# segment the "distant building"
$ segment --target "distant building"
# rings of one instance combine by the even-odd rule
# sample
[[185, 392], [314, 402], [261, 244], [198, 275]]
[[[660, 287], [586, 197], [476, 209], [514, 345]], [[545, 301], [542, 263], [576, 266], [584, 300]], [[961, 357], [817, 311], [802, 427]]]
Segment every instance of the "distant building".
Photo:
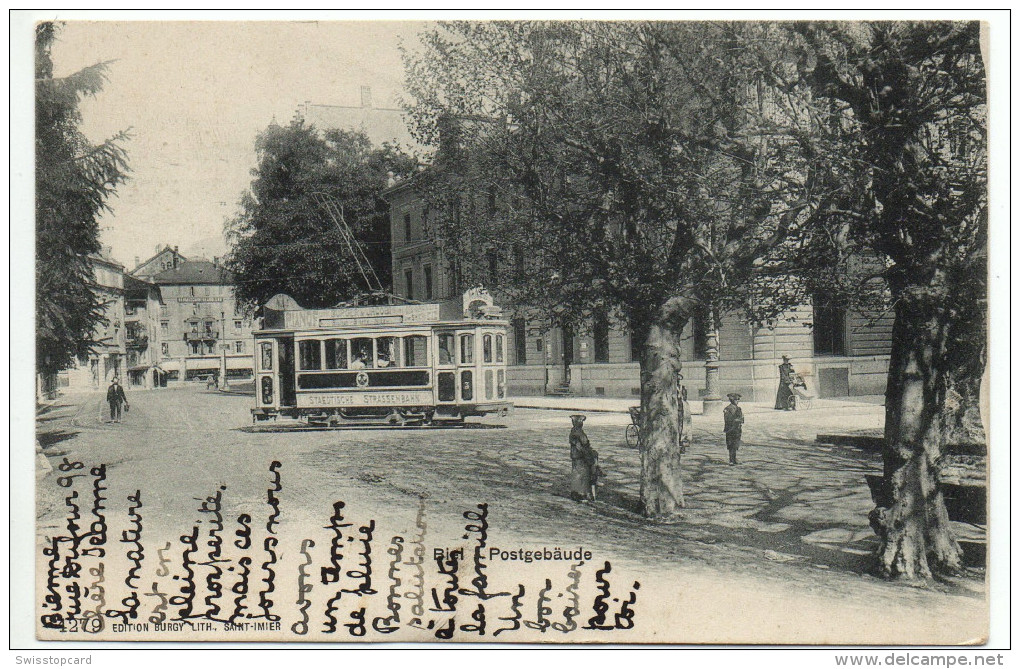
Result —
[[196, 380], [221, 379], [221, 371], [224, 367], [227, 380], [251, 378], [253, 368], [252, 321], [237, 309], [231, 275], [216, 261], [197, 259], [188, 261], [154, 275], [151, 280], [157, 299], [146, 302], [154, 312], [151, 320], [158, 349], [150, 354], [157, 368], [155, 377], [162, 384]]
[[[796, 371], [804, 376], [821, 397], [882, 394], [885, 388], [890, 349], [892, 318], [890, 314], [860, 314], [833, 305], [806, 304], [785, 314], [774, 328], [752, 328], [736, 314], [724, 314], [718, 330], [719, 378], [722, 393], [739, 392], [749, 401], [770, 401], [775, 398], [782, 355], [790, 355]], [[515, 318], [510, 332], [508, 384], [516, 395], [555, 393], [638, 398], [640, 392], [639, 345], [623, 326], [607, 321], [589, 323], [588, 334], [579, 335], [546, 321]], [[445, 300], [467, 287], [459, 285], [456, 258], [448, 258], [434, 234], [434, 222], [426, 219], [424, 202], [408, 180], [382, 193], [390, 206], [392, 268], [395, 295], [422, 301]], [[681, 340], [684, 383], [694, 400], [704, 393], [706, 354], [709, 336], [705, 314], [695, 314]], [[486, 286], [499, 303], [499, 286]]]
[[179, 247], [175, 246], [172, 248], [168, 245], [144, 262], [139, 262], [136, 256], [136, 267], [129, 273], [134, 277], [144, 280], [149, 280], [157, 274], [177, 267], [188, 260], [177, 251]]
[[125, 386], [152, 388], [166, 385], [165, 375], [159, 366], [158, 312], [161, 301], [158, 286], [130, 275], [124, 276], [125, 294], [125, 317], [127, 364], [127, 377]]
[[90, 256], [98, 296], [103, 308], [105, 322], [98, 325], [94, 334], [96, 344], [86, 362], [77, 361], [71, 368], [58, 373], [58, 385], [74, 390], [93, 389], [104, 387], [115, 377], [123, 377], [126, 359], [126, 340], [124, 288], [124, 267], [110, 257], [108, 248], [104, 248], [103, 253]]

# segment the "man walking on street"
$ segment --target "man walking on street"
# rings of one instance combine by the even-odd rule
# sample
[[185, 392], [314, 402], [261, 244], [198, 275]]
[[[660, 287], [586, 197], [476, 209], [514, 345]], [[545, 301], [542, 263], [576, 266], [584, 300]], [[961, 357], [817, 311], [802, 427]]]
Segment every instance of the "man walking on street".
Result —
[[731, 393], [726, 396], [730, 399], [730, 404], [726, 406], [723, 412], [724, 422], [724, 431], [726, 439], [726, 444], [729, 455], [729, 464], [733, 466], [738, 464], [737, 457], [737, 451], [741, 445], [742, 427], [744, 421], [742, 409], [737, 405], [742, 396], [738, 393]]
[[128, 404], [124, 390], [119, 383], [119, 379], [114, 377], [108, 390], [106, 399], [110, 407], [111, 422], [120, 423], [122, 414], [122, 408], [128, 406]]

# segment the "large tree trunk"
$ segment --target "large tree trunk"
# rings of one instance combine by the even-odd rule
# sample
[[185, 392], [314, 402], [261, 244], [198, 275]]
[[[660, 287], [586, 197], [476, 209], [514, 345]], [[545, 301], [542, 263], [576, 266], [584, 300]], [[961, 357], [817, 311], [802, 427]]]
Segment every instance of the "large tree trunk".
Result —
[[641, 453], [641, 498], [645, 516], [658, 518], [674, 516], [685, 506], [681, 470], [676, 376], [681, 367], [678, 351], [678, 339], [672, 328], [662, 324], [653, 324], [648, 328], [641, 358], [641, 399], [642, 421], [640, 429]]
[[896, 311], [886, 398], [886, 417], [884, 453], [885, 499], [871, 514], [872, 525], [882, 540], [877, 556], [879, 571], [886, 576], [910, 579], [929, 578], [937, 571], [954, 571], [960, 568], [961, 551], [952, 533], [938, 479], [946, 448], [964, 435], [969, 439], [978, 438], [972, 423], [984, 354], [983, 324], [952, 318], [950, 310], [933, 306], [919, 306], [907, 297], [899, 302]]

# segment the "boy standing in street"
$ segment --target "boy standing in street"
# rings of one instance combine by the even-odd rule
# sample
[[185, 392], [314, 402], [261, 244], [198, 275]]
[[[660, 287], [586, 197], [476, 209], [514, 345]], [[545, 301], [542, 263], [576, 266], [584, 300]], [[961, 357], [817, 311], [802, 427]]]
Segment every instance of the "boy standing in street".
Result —
[[724, 431], [726, 439], [726, 444], [729, 455], [729, 464], [733, 466], [738, 464], [737, 457], [737, 452], [741, 444], [742, 430], [742, 426], [744, 422], [742, 411], [738, 404], [742, 396], [738, 393], [730, 393], [727, 396], [731, 403], [725, 407], [723, 412], [724, 422]]

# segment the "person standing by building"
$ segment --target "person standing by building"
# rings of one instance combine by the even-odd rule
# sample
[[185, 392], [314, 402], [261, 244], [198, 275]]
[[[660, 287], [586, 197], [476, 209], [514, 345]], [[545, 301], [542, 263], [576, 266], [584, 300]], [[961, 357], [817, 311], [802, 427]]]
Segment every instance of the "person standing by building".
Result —
[[120, 423], [122, 415], [122, 409], [129, 406], [127, 400], [123, 387], [119, 383], [119, 379], [114, 377], [108, 389], [106, 398], [110, 408], [111, 422]]
[[569, 438], [571, 463], [570, 490], [571, 498], [577, 501], [588, 500], [594, 502], [596, 498], [596, 490], [599, 469], [598, 464], [598, 454], [591, 446], [588, 438], [583, 429], [584, 415], [571, 415], [573, 425]]
[[775, 406], [775, 410], [793, 410], [796, 402], [793, 387], [795, 379], [795, 372], [788, 355], [782, 355], [783, 362], [779, 367], [779, 373], [780, 377]]
[[723, 412], [724, 422], [724, 432], [726, 440], [726, 444], [729, 455], [729, 464], [733, 466], [738, 464], [737, 457], [737, 453], [741, 445], [742, 432], [742, 428], [744, 421], [742, 410], [738, 404], [742, 396], [738, 393], [730, 393], [727, 396], [731, 403], [725, 407]]
[[685, 454], [692, 442], [692, 420], [690, 407], [687, 397], [687, 391], [686, 386], [682, 385], [683, 375], [677, 373], [678, 428], [680, 452]]

